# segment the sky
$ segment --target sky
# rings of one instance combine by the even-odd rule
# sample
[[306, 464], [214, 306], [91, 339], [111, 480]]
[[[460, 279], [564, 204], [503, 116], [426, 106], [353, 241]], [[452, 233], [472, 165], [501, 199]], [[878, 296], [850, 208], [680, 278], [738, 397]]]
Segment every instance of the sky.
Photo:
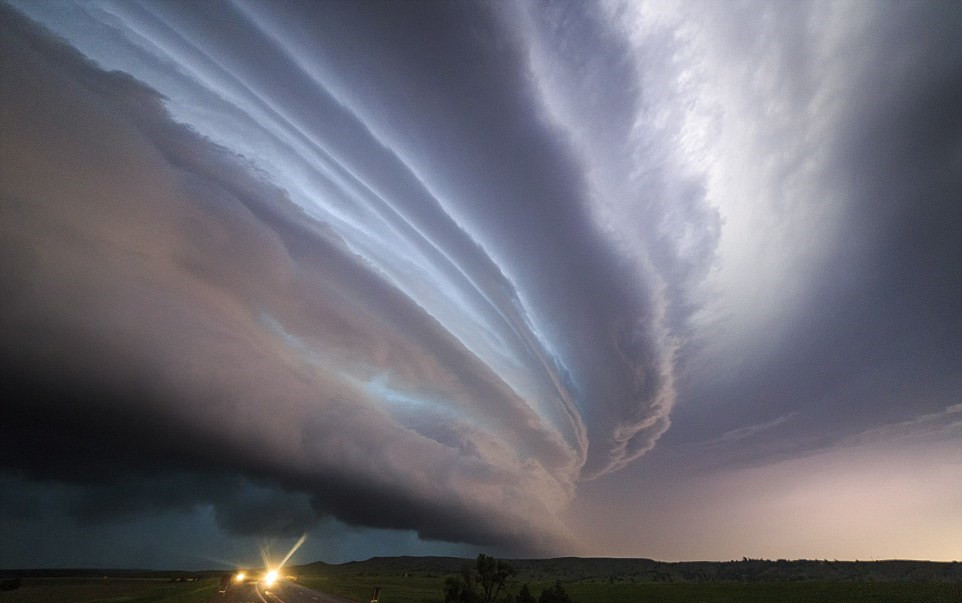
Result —
[[303, 533], [308, 536], [293, 562], [338, 562], [384, 555], [613, 556], [681, 560], [765, 558], [962, 560], [962, 72], [962, 10], [955, 2], [783, 2], [690, 1], [528, 2], [5, 1], [0, 7], [0, 371], [3, 391], [0, 457], [0, 567], [216, 568], [255, 563], [264, 547], [281, 557]]

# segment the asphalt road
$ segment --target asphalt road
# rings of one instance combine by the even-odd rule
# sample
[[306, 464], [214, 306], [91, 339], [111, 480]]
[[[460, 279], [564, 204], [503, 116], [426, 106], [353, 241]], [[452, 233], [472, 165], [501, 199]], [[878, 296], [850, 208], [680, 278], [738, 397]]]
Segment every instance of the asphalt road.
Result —
[[292, 582], [281, 580], [269, 587], [260, 582], [254, 582], [241, 584], [231, 583], [225, 592], [211, 599], [210, 603], [358, 603], [355, 601], [316, 591]]

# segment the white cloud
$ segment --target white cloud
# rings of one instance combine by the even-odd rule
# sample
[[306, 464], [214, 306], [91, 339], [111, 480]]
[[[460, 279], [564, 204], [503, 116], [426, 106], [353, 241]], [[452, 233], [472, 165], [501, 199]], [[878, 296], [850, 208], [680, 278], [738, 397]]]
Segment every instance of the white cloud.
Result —
[[754, 436], [760, 433], [766, 432], [779, 427], [795, 418], [799, 414], [796, 410], [769, 421], [745, 426], [730, 430], [716, 438], [701, 443], [696, 445], [707, 447], [738, 442]]

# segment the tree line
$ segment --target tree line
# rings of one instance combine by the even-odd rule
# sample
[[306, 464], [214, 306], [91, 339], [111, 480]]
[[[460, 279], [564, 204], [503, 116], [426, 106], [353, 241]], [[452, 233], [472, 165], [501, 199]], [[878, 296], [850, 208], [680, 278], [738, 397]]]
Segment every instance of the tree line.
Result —
[[513, 567], [506, 562], [484, 554], [479, 554], [474, 567], [465, 566], [459, 576], [446, 578], [444, 589], [444, 603], [495, 603], [499, 601], [506, 603], [574, 603], [559, 582], [543, 589], [539, 597], [535, 598], [527, 583], [521, 585], [517, 592], [513, 592], [509, 581], [516, 573]]

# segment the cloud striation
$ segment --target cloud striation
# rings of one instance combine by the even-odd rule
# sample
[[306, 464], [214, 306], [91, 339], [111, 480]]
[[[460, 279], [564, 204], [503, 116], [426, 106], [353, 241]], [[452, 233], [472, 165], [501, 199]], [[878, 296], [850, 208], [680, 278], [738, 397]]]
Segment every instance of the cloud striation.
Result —
[[[659, 179], [636, 174], [616, 185], [617, 174], [640, 153], [639, 144], [610, 126], [592, 141], [593, 123], [565, 129], [566, 116], [597, 107], [558, 107], [557, 91], [574, 82], [568, 63], [557, 73], [544, 57], [559, 36], [598, 42], [610, 33], [590, 18], [584, 31], [558, 32], [553, 9], [539, 22], [532, 13], [512, 25], [515, 7], [440, 3], [405, 6], [314, 4], [269, 5], [241, 3], [89, 3], [36, 14], [58, 28], [78, 50], [6, 7], [2, 16], [2, 301], [4, 418], [1, 470], [20, 479], [78, 484], [90, 493], [64, 502], [77, 517], [170, 505], [212, 504], [222, 528], [291, 534], [328, 515], [357, 526], [415, 530], [422, 538], [466, 542], [525, 552], [571, 550], [576, 544], [560, 518], [581, 479], [616, 470], [649, 449], [666, 428], [674, 399], [673, 364], [692, 301], [671, 272], [701, 274], [710, 258], [717, 219], [695, 182], [678, 192], [649, 187]], [[664, 233], [675, 196], [696, 211], [689, 228], [699, 239], [695, 254]], [[625, 120], [637, 111], [637, 89], [631, 86], [604, 101]], [[666, 140], [646, 140], [655, 164], [671, 160]], [[637, 233], [618, 225], [621, 199], [642, 225]], [[270, 506], [290, 509], [289, 522], [266, 512]], [[237, 479], [267, 486], [252, 496]], [[626, 65], [614, 63], [615, 75], [634, 77]], [[613, 149], [610, 158], [593, 153], [602, 143]]]
[[[14, 552], [34, 527], [103, 525], [107, 535], [123, 520], [163, 532], [177, 512], [227, 539], [363, 528], [356, 533], [441, 552], [468, 544], [505, 554], [613, 554], [730, 559], [754, 541], [757, 554], [947, 554], [955, 527], [946, 490], [957, 443], [962, 333], [960, 247], [962, 159], [962, 14], [953, 2], [539, 2], [62, 1], [8, 0], [0, 9], [0, 312], [3, 419], [0, 423], [0, 516], [22, 534], [0, 549]], [[836, 505], [829, 483], [846, 478], [866, 527], [926, 516], [928, 536], [868, 544], [864, 533], [824, 529], [818, 548], [808, 536], [824, 517], [791, 507], [799, 484], [812, 484], [822, 511]], [[893, 457], [904, 461], [892, 478], [916, 490], [913, 514], [880, 507], [868, 485]], [[743, 522], [763, 515], [790, 528], [779, 538]], [[733, 523], [702, 510], [751, 508]], [[831, 459], [834, 478], [818, 477], [819, 459]], [[772, 494], [768, 507], [747, 500], [761, 490]], [[912, 480], [912, 462], [932, 468]]]

